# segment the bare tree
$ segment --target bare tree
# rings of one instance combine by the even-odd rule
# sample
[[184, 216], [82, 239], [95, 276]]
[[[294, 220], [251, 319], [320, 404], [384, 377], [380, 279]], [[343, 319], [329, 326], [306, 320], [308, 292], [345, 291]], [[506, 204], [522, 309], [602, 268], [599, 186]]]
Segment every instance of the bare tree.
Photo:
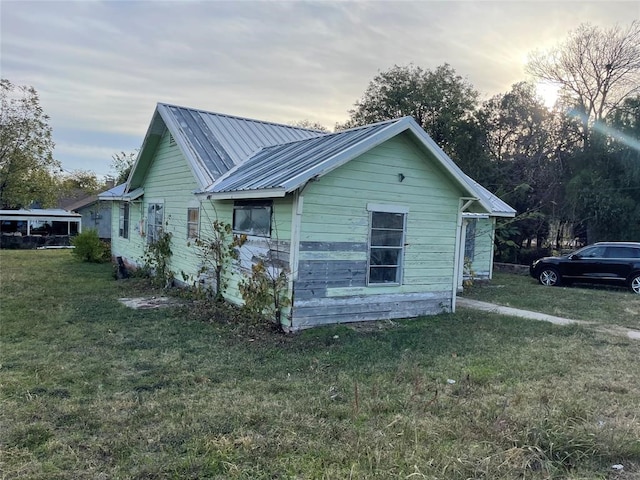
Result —
[[137, 157], [138, 153], [137, 149], [131, 152], [126, 152], [122, 151], [113, 155], [112, 158], [111, 168], [116, 172], [116, 184], [120, 184], [126, 182]]
[[640, 92], [640, 21], [635, 20], [626, 29], [618, 25], [605, 30], [589, 24], [583, 24], [570, 33], [566, 41], [547, 51], [536, 51], [530, 55], [527, 66], [527, 72], [538, 78], [560, 86], [564, 95], [568, 95], [583, 122], [583, 138], [586, 146], [588, 139], [588, 123], [601, 121], [625, 99]]

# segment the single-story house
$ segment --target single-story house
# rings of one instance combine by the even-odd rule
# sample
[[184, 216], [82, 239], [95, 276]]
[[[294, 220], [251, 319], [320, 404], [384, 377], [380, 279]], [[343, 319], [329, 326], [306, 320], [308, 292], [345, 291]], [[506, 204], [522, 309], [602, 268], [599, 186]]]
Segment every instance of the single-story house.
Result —
[[[515, 212], [505, 204], [496, 209], [495, 196], [469, 179], [410, 116], [327, 134], [323, 132], [158, 103], [138, 156], [122, 193], [112, 198], [112, 254], [131, 266], [140, 265], [147, 245], [164, 232], [171, 233], [172, 254], [167, 264], [177, 280], [191, 285], [203, 281], [203, 258], [196, 239], [211, 239], [214, 220], [228, 224], [247, 241], [237, 249], [238, 258], [224, 268], [225, 299], [239, 304], [243, 302], [238, 285], [257, 262], [266, 262], [271, 273], [286, 273], [288, 305], [282, 323], [286, 329], [295, 330], [321, 324], [412, 317], [455, 310], [456, 294], [462, 281], [467, 238], [480, 239], [473, 260], [491, 275], [489, 246], [495, 216], [513, 216]], [[482, 221], [487, 234], [469, 233], [470, 220]]]
[[60, 209], [20, 209], [16, 210], [0, 210], [0, 235], [2, 248], [28, 249], [42, 247], [54, 247], [69, 246], [71, 237], [81, 232], [82, 226], [82, 220], [81, 215]]

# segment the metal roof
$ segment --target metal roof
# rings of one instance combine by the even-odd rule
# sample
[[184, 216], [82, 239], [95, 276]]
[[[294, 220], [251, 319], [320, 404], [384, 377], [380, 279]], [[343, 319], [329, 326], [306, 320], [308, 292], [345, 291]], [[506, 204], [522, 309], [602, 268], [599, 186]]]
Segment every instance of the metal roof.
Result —
[[[325, 173], [338, 165], [340, 159], [348, 157], [351, 149], [373, 139], [375, 135], [399, 120], [392, 120], [313, 138], [265, 148], [229, 172], [206, 191], [214, 193], [262, 190], [281, 190], [285, 192], [291, 191], [317, 175]], [[369, 143], [366, 148], [372, 148]]]
[[[141, 195], [145, 172], [152, 159], [159, 140], [167, 129], [184, 155], [200, 187], [199, 193], [215, 198], [270, 197], [282, 196], [300, 187], [314, 178], [325, 174], [381, 143], [405, 131], [410, 131], [418, 141], [452, 177], [463, 190], [478, 200], [485, 210], [496, 216], [514, 216], [516, 211], [462, 172], [458, 167], [410, 116], [329, 134], [313, 130], [166, 104], [158, 103], [141, 149], [124, 191], [115, 195], [126, 201]], [[104, 199], [110, 191], [99, 195]]]
[[263, 149], [245, 162], [231, 170], [205, 191], [213, 198], [271, 197], [282, 196], [302, 186], [314, 177], [323, 175], [379, 144], [404, 131], [411, 131], [423, 147], [430, 152], [467, 193], [473, 195], [490, 214], [496, 216], [515, 216], [515, 210], [462, 172], [457, 166], [411, 117], [404, 117], [399, 119], [382, 122], [309, 139]]
[[239, 117], [172, 105], [159, 103], [157, 107], [157, 111], [184, 152], [191, 161], [196, 170], [201, 170], [200, 175], [206, 186], [262, 148], [323, 135], [323, 132], [285, 125]]
[[125, 190], [126, 183], [125, 183], [115, 186], [108, 190], [98, 193], [98, 200], [116, 200], [121, 198]]

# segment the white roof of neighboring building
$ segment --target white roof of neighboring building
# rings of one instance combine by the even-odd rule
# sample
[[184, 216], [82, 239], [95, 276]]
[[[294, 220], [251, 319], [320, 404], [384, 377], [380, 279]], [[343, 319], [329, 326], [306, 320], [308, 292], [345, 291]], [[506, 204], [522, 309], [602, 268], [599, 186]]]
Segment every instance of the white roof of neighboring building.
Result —
[[58, 221], [80, 219], [81, 215], [77, 213], [71, 212], [61, 209], [20, 209], [16, 210], [0, 210], [0, 220], [49, 220]]

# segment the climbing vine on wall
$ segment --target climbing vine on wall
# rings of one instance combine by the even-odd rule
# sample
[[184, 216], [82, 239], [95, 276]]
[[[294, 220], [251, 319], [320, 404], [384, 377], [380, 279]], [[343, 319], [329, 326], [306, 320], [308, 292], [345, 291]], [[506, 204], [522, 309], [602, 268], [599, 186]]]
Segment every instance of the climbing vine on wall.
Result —
[[292, 304], [288, 296], [289, 274], [287, 269], [276, 266], [274, 261], [265, 258], [252, 265], [251, 272], [245, 276], [239, 284], [239, 289], [245, 304], [245, 309], [253, 318], [275, 320], [275, 325], [281, 330], [283, 310]]
[[171, 286], [173, 282], [174, 276], [168, 267], [169, 261], [173, 253], [171, 249], [171, 242], [172, 234], [163, 230], [158, 233], [157, 239], [147, 245], [143, 256], [144, 268], [149, 271], [152, 276], [152, 280], [156, 283], [165, 287]]
[[201, 260], [201, 267], [199, 273], [203, 274], [213, 270], [215, 277], [214, 294], [216, 299], [222, 300], [222, 293], [227, 286], [223, 273], [224, 269], [229, 262], [238, 259], [238, 253], [237, 249], [245, 243], [247, 239], [247, 235], [234, 235], [230, 224], [222, 222], [216, 218], [212, 223], [212, 232], [210, 237], [205, 239], [196, 239], [195, 244], [199, 250], [198, 254]]

